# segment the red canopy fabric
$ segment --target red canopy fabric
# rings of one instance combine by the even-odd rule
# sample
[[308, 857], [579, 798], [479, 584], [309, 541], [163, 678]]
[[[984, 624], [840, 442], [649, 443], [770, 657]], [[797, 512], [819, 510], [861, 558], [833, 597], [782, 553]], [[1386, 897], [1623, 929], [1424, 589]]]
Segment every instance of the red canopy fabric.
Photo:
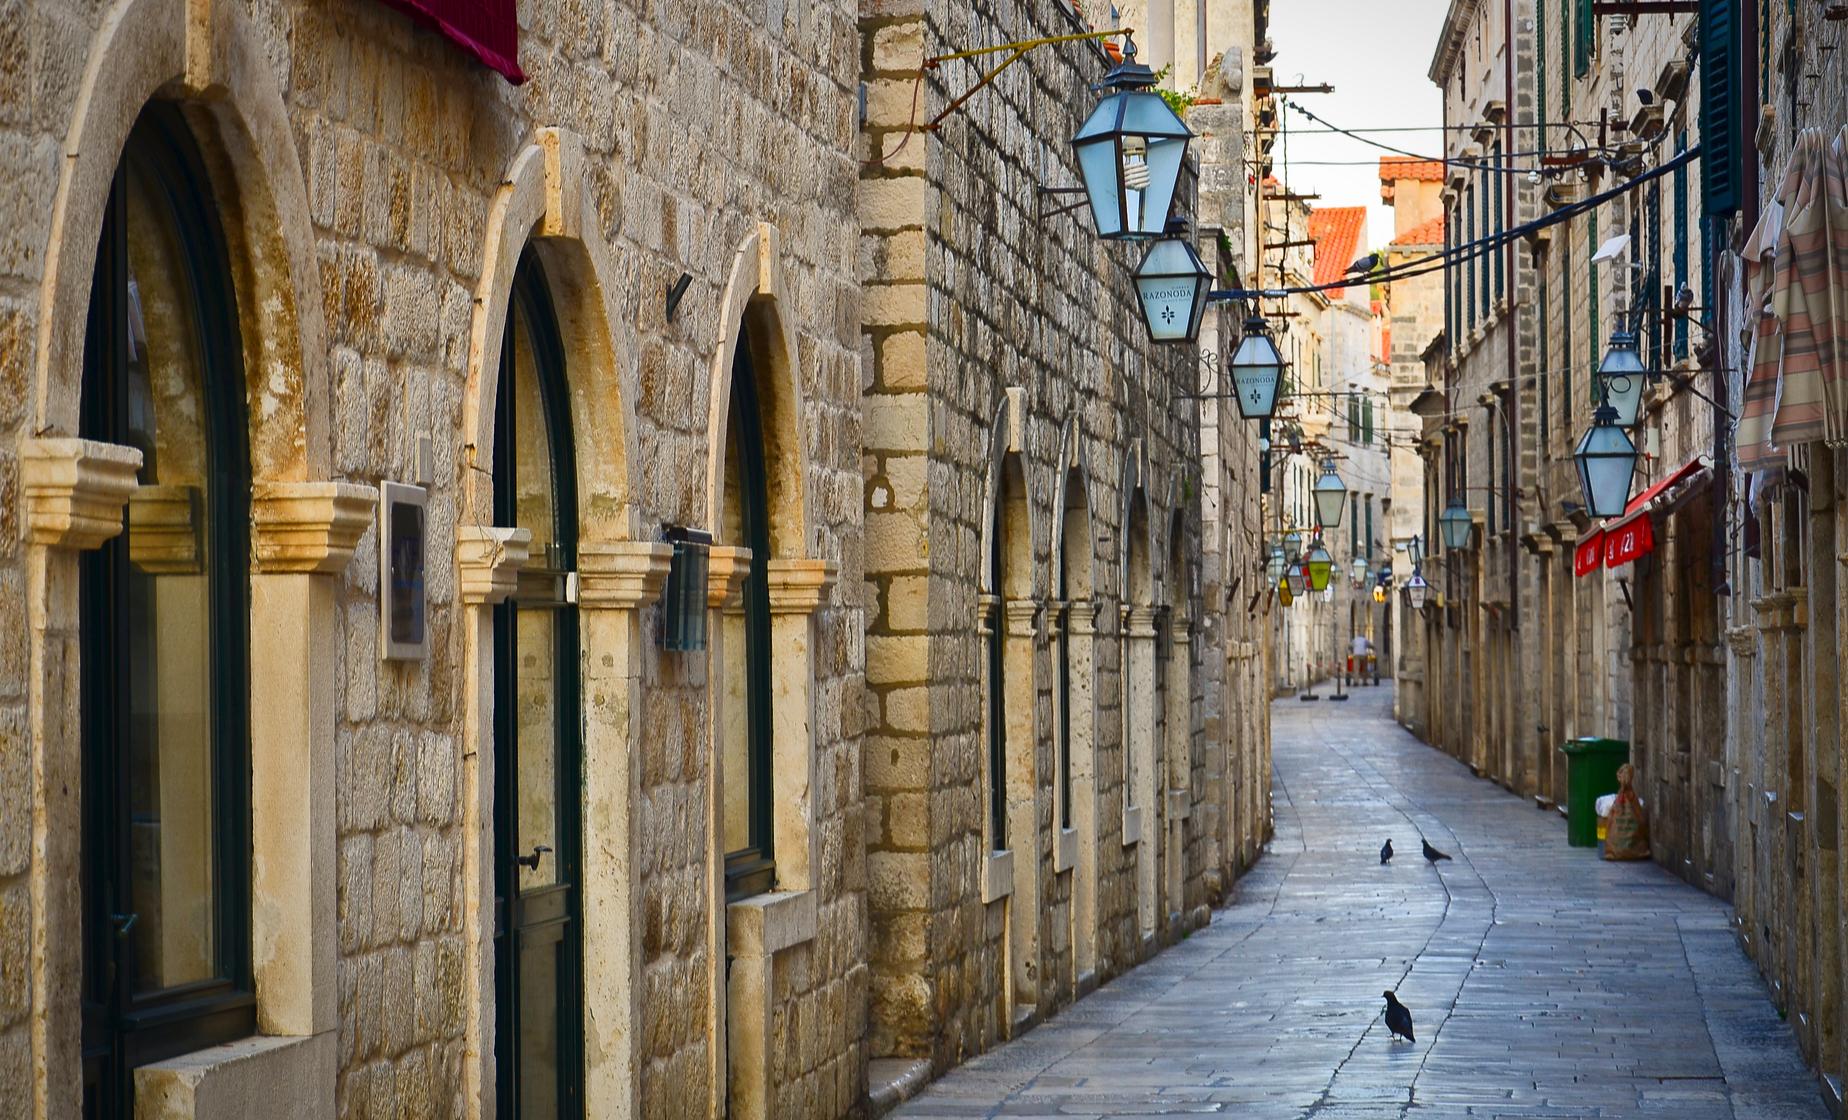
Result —
[[382, 0], [387, 4], [446, 37], [514, 84], [522, 84], [527, 78], [518, 63], [518, 29], [515, 0]]
[[1654, 544], [1652, 520], [1647, 514], [1639, 514], [1613, 529], [1605, 530], [1602, 534], [1604, 543], [1603, 556], [1604, 567], [1615, 568], [1649, 554], [1653, 549]]
[[1574, 556], [1574, 571], [1576, 577], [1581, 578], [1602, 566], [1604, 533], [1600, 529], [1576, 545]]

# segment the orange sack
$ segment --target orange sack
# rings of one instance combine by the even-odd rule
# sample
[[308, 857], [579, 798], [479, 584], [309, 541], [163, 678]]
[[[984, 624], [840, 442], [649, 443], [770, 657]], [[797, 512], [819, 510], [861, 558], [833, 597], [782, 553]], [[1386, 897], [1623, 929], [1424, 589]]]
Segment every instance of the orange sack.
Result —
[[1633, 765], [1625, 764], [1618, 769], [1619, 790], [1611, 809], [1603, 859], [1609, 860], [1644, 860], [1650, 858], [1648, 821], [1643, 805], [1633, 788], [1634, 770]]

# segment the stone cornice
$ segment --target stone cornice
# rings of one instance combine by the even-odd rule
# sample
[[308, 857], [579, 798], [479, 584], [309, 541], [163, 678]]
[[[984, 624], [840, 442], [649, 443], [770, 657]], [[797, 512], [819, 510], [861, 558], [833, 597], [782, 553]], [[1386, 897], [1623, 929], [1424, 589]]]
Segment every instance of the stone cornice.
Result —
[[979, 635], [988, 636], [994, 633], [999, 614], [1000, 602], [999, 596], [986, 592], [976, 594], [976, 630]]
[[624, 540], [582, 543], [578, 549], [579, 607], [586, 609], [636, 609], [660, 598], [672, 561], [673, 546], [667, 542]]
[[519, 571], [527, 563], [530, 553], [531, 529], [522, 528], [464, 525], [456, 529], [456, 560], [459, 596], [463, 603], [478, 606], [499, 604], [515, 591]]
[[20, 445], [19, 454], [26, 540], [30, 543], [68, 550], [93, 550], [122, 531], [124, 506], [136, 486], [143, 455], [137, 448], [69, 437], [27, 439]]
[[1032, 599], [1010, 599], [1005, 602], [1003, 610], [1006, 620], [1007, 632], [1010, 636], [1031, 638], [1037, 634], [1040, 604]]
[[1065, 610], [1067, 631], [1074, 636], [1094, 636], [1096, 632], [1095, 626], [1097, 606], [1094, 600], [1073, 600], [1067, 603]]
[[835, 561], [815, 558], [771, 559], [767, 565], [767, 578], [770, 607], [773, 615], [812, 614], [822, 605], [837, 577], [838, 569]]
[[337, 573], [347, 565], [359, 540], [374, 519], [379, 492], [373, 487], [347, 482], [260, 482], [252, 490], [253, 553], [258, 573]]
[[1157, 633], [1157, 609], [1149, 606], [1133, 606], [1125, 608], [1125, 616], [1126, 630], [1130, 637], [1154, 639]]
[[1060, 637], [1066, 629], [1065, 611], [1069, 603], [1062, 600], [1052, 599], [1045, 602], [1045, 624], [1047, 636], [1051, 638]]
[[749, 574], [752, 552], [748, 548], [732, 545], [713, 545], [709, 550], [708, 583], [708, 605], [712, 610], [736, 607], [741, 604], [743, 586]]

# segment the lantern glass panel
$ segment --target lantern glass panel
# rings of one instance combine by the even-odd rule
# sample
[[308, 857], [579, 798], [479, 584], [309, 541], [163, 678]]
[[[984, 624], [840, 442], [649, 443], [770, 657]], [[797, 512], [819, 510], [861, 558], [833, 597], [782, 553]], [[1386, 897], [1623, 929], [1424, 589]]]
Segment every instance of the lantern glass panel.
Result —
[[1233, 357], [1231, 365], [1233, 387], [1241, 417], [1245, 419], [1267, 418], [1273, 416], [1281, 381], [1281, 356], [1260, 319], [1247, 320], [1244, 335]]
[[1152, 342], [1195, 341], [1204, 311], [1209, 274], [1193, 246], [1185, 237], [1164, 239], [1153, 242], [1134, 275], [1144, 317]]
[[1460, 498], [1453, 498], [1439, 518], [1440, 529], [1442, 533], [1445, 547], [1452, 550], [1461, 550], [1469, 547], [1472, 528], [1472, 519], [1469, 511]]
[[1107, 239], [1158, 237], [1163, 233], [1184, 156], [1192, 133], [1159, 95], [1143, 89], [1120, 89], [1102, 100], [1073, 139], [1098, 235]]
[[1608, 418], [1610, 410], [1600, 408], [1598, 417], [1579, 442], [1574, 457], [1587, 510], [1592, 517], [1612, 517], [1622, 515], [1628, 503], [1634, 475], [1637, 452], [1627, 433]]
[[1635, 335], [1625, 332], [1615, 334], [1599, 368], [1598, 375], [1605, 401], [1616, 413], [1615, 422], [1623, 428], [1636, 424], [1646, 380], [1646, 371], [1639, 355]]
[[1332, 460], [1324, 463], [1322, 475], [1318, 478], [1313, 488], [1313, 495], [1319, 522], [1325, 529], [1339, 527], [1347, 502], [1347, 489], [1337, 473]]
[[1312, 590], [1319, 592], [1328, 589], [1333, 561], [1327, 550], [1318, 543], [1308, 556], [1304, 566], [1308, 569], [1309, 585]]
[[1300, 595], [1304, 591], [1307, 581], [1301, 566], [1294, 566], [1287, 571], [1285, 579], [1289, 588], [1296, 594]]

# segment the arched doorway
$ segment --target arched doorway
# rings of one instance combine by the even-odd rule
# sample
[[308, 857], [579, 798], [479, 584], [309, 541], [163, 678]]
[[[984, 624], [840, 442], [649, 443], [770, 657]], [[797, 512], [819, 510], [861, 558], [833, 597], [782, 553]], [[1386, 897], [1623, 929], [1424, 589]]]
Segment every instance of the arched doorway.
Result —
[[564, 349], [543, 266], [529, 249], [517, 268], [502, 337], [494, 439], [494, 524], [531, 531], [530, 562], [520, 571], [517, 591], [494, 609], [494, 834], [497, 1112], [504, 1117], [569, 1117], [583, 1114], [580, 894], [582, 776], [579, 618], [567, 588], [577, 563], [577, 477]]
[[139, 449], [143, 462], [124, 517], [125, 531], [82, 559], [81, 571], [82, 710], [83, 1071], [86, 1116], [128, 1116], [133, 1110], [132, 1070], [141, 1065], [255, 1032], [250, 930], [250, 738], [247, 712], [250, 482], [241, 349], [225, 242], [197, 148], [176, 108], [156, 104], [141, 112], [117, 165], [99, 240], [85, 336], [80, 426], [84, 437]]

